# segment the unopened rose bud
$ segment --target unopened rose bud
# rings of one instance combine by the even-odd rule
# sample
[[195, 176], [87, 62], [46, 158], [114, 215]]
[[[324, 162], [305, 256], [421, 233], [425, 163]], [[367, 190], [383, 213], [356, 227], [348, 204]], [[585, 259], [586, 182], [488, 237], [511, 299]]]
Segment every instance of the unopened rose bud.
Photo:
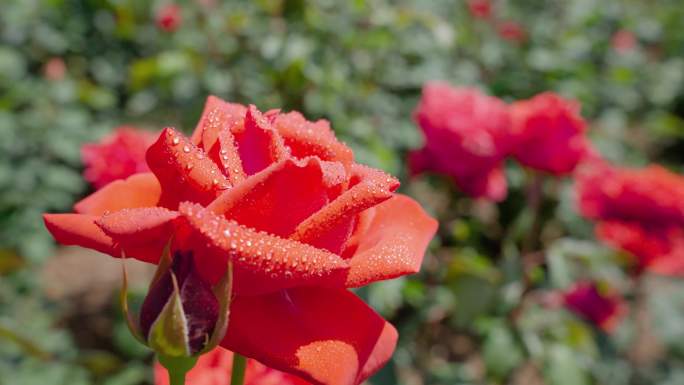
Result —
[[124, 285], [122, 293], [122, 306], [132, 333], [142, 342], [148, 346], [167, 361], [185, 358], [195, 358], [217, 346], [225, 334], [227, 328], [231, 291], [232, 266], [229, 264], [222, 279], [215, 286], [200, 277], [196, 269], [192, 252], [175, 251], [172, 258], [168, 244], [161, 257], [159, 265], [141, 309], [138, 323], [129, 314], [126, 299], [127, 282], [124, 268]]
[[212, 290], [210, 284], [202, 280], [196, 272], [192, 254], [176, 252], [170, 267], [158, 277], [151, 287], [142, 306], [140, 317], [141, 330], [150, 347], [159, 352], [170, 356], [193, 355], [203, 350], [215, 330], [219, 315], [220, 304]]

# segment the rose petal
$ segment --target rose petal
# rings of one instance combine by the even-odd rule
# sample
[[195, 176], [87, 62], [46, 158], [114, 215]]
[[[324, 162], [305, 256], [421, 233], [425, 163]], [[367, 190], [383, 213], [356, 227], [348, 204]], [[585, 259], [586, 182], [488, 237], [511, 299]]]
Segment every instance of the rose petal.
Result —
[[76, 212], [82, 214], [101, 215], [107, 212], [117, 211], [125, 208], [148, 207], [152, 207], [157, 205], [161, 192], [161, 188], [157, 179], [152, 173], [142, 173], [133, 175], [124, 180], [115, 181], [109, 184], [77, 203], [74, 207]]
[[254, 175], [232, 189], [225, 192], [207, 207], [212, 210], [251, 228], [284, 237], [289, 236], [300, 222], [323, 207], [338, 195], [346, 179], [345, 171], [339, 163], [320, 161], [317, 157], [298, 160], [290, 158], [277, 163]]
[[229, 131], [220, 131], [218, 138], [218, 145], [215, 144], [210, 151], [210, 157], [221, 167], [223, 172], [234, 185], [241, 183], [246, 177], [235, 141], [233, 134]]
[[353, 153], [350, 148], [338, 141], [327, 120], [319, 120], [315, 122], [311, 122], [305, 119], [299, 112], [294, 111], [287, 113], [274, 115], [274, 126], [283, 138], [286, 144], [291, 150], [294, 156], [302, 158], [308, 156], [317, 156], [323, 160], [332, 161], [339, 161], [348, 167], [353, 161]]
[[238, 296], [232, 301], [230, 326], [222, 346], [257, 360], [270, 367], [298, 375], [315, 384], [336, 385], [357, 385], [373, 374], [389, 360], [396, 344], [397, 333], [394, 328], [352, 293], [342, 289], [312, 288], [298, 288], [262, 296], [250, 297]]
[[180, 211], [186, 220], [191, 231], [187, 238], [179, 240], [179, 244], [185, 242], [195, 253], [198, 269], [203, 276], [211, 282], [216, 283], [224, 273], [229, 259], [233, 261], [235, 272], [234, 291], [239, 294], [259, 294], [302, 285], [317, 285], [342, 286], [347, 268], [347, 263], [337, 255], [300, 243], [248, 228], [232, 220], [228, 220], [198, 205], [184, 202], [180, 206]]
[[102, 231], [95, 223], [97, 216], [93, 215], [75, 214], [44, 214], [43, 217], [46, 227], [58, 243], [65, 245], [75, 245], [92, 249], [115, 256], [120, 254], [119, 249], [115, 247], [113, 240]]
[[154, 243], [163, 245], [167, 243], [171, 237], [173, 227], [171, 221], [180, 215], [176, 212], [160, 207], [153, 207], [149, 208], [138, 208], [121, 210], [98, 218], [95, 222], [105, 233], [119, 243], [131, 245], [140, 245]]
[[250, 105], [245, 117], [244, 127], [241, 129], [237, 128], [233, 133], [235, 136], [237, 145], [244, 170], [247, 175], [252, 175], [262, 170], [272, 164], [288, 156], [288, 150], [279, 134], [273, 128], [269, 122], [255, 106]]
[[217, 165], [206, 156], [205, 152], [193, 144], [183, 135], [170, 128], [165, 128], [159, 138], [147, 151], [147, 162], [151, 170], [157, 177], [162, 187], [162, 194], [159, 205], [174, 209], [180, 201], [192, 201], [207, 204], [211, 201], [222, 191], [230, 187], [230, 183], [220, 170]]
[[347, 278], [347, 287], [359, 287], [375, 281], [389, 279], [404, 275], [418, 272], [427, 246], [437, 230], [437, 222], [426, 214], [418, 203], [403, 195], [397, 194], [392, 198], [374, 207], [375, 213], [369, 224], [367, 229], [360, 237], [350, 261], [351, 268]]
[[335, 253], [340, 253], [353, 228], [355, 220], [359, 213], [392, 197], [392, 193], [399, 185], [399, 181], [381, 171], [357, 164], [351, 166], [352, 171], [351, 188], [329, 204], [323, 207], [318, 211], [299, 224], [290, 238], [317, 247], [325, 249]]
[[207, 99], [200, 119], [191, 137], [191, 142], [202, 149], [207, 152], [212, 148], [218, 139], [219, 133], [225, 131], [229, 131], [235, 127], [243, 124], [247, 108], [239, 104], [229, 103], [211, 94]]

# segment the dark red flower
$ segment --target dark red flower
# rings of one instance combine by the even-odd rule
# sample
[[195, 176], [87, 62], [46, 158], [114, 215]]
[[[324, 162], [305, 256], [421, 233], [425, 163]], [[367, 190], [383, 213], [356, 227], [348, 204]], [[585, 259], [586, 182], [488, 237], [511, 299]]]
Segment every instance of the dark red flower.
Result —
[[76, 214], [45, 214], [46, 226], [60, 243], [85, 246], [120, 258], [122, 254], [155, 264], [170, 240], [171, 255], [191, 255], [200, 279], [213, 286], [223, 275], [230, 260], [234, 267], [234, 282], [228, 331], [221, 345], [273, 368], [295, 374], [315, 384], [360, 384], [391, 358], [398, 332], [347, 288], [416, 272], [437, 225], [416, 202], [405, 196], [393, 193], [399, 182], [383, 172], [354, 163], [352, 150], [337, 140], [326, 121], [309, 122], [296, 112], [262, 114], [254, 106], [246, 107], [210, 97], [194, 134], [189, 138], [167, 127], [147, 152], [147, 162], [153, 173], [138, 174], [110, 184], [75, 205]]
[[617, 53], [624, 54], [633, 50], [636, 46], [637, 42], [636, 38], [632, 32], [625, 29], [621, 29], [614, 34], [611, 39], [611, 44], [613, 48]]
[[145, 158], [146, 149], [154, 142], [157, 134], [127, 126], [123, 126], [115, 129], [113, 133], [96, 143], [89, 143], [82, 146], [81, 151], [82, 162], [85, 166], [84, 178], [91, 183], [97, 190], [116, 180], [124, 179], [134, 174], [149, 171]]
[[577, 282], [564, 293], [564, 301], [567, 308], [607, 332], [612, 332], [626, 313], [626, 306], [624, 301], [620, 295], [604, 285], [600, 285], [594, 282]]
[[58, 57], [53, 57], [46, 62], [43, 68], [43, 74], [46, 79], [50, 81], [57, 81], [61, 80], [65, 77], [67, 69], [65, 63], [63, 59]]
[[178, 29], [182, 22], [182, 16], [181, 7], [176, 4], [166, 4], [157, 10], [156, 19], [157, 27], [166, 32], [172, 32]]
[[586, 137], [586, 124], [580, 114], [580, 105], [574, 101], [565, 99], [554, 93], [546, 92], [527, 100], [517, 101], [510, 106], [513, 133], [515, 142], [513, 154], [520, 163], [528, 167], [557, 175], [567, 174], [573, 171], [577, 165], [581, 161], [591, 153], [590, 143]]
[[409, 162], [412, 172], [435, 171], [451, 176], [459, 188], [471, 196], [500, 201], [506, 196], [507, 186], [502, 165], [503, 160], [509, 151], [510, 141], [509, 129], [510, 121], [506, 105], [499, 99], [486, 95], [475, 89], [469, 88], [454, 88], [445, 83], [433, 82], [424, 86], [421, 100], [414, 114], [414, 118], [422, 130], [425, 137], [425, 144], [423, 148], [410, 154]]
[[514, 42], [518, 43], [526, 41], [527, 35], [523, 27], [519, 23], [512, 21], [502, 21], [497, 25], [497, 29], [499, 36], [505, 40]]
[[492, 5], [490, 0], [468, 0], [468, 8], [471, 15], [477, 18], [487, 19], [491, 16], [492, 10]]
[[[217, 348], [200, 357], [195, 367], [186, 375], [185, 385], [230, 385], [231, 380], [233, 353], [227, 350], [221, 348]], [[308, 385], [309, 383], [297, 377], [268, 367], [255, 360], [248, 360], [245, 375], [244, 385]], [[155, 385], [169, 385], [169, 377], [166, 369], [157, 362], [154, 369], [155, 381]]]
[[640, 169], [621, 168], [612, 166], [604, 162], [595, 162], [582, 167], [576, 178], [576, 184], [578, 203], [581, 213], [586, 217], [598, 221], [596, 229], [597, 236], [608, 244], [628, 252], [635, 256], [638, 270], [646, 269], [663, 274], [684, 274], [684, 177], [655, 165]]

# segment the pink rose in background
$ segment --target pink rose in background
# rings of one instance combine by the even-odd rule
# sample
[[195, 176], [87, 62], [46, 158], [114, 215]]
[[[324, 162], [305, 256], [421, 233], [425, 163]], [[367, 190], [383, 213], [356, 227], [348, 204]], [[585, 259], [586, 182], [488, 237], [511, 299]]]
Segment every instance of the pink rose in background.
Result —
[[157, 134], [127, 126], [122, 126], [115, 129], [112, 133], [96, 143], [88, 143], [83, 145], [81, 149], [81, 155], [84, 166], [85, 164], [84, 178], [98, 190], [114, 180], [124, 179], [134, 174], [149, 171], [145, 158], [147, 148], [155, 141]]
[[182, 22], [181, 11], [181, 7], [176, 4], [168, 4], [163, 6], [157, 11], [156, 18], [156, 22], [158, 27], [162, 30], [166, 32], [173, 32], [179, 28]]
[[[232, 370], [233, 352], [220, 348], [216, 348], [210, 352], [201, 356], [196, 365], [186, 376], [186, 385], [230, 385]], [[295, 376], [267, 367], [255, 360], [249, 359], [247, 362], [244, 385], [309, 385], [309, 383]], [[169, 385], [169, 380], [167, 370], [158, 363], [155, 363], [154, 375], [155, 377], [155, 385]]]
[[61, 80], [65, 77], [67, 69], [65, 63], [63, 59], [59, 57], [53, 57], [46, 62], [43, 68], [43, 74], [46, 79], [50, 81], [57, 81]]
[[519, 43], [525, 41], [527, 37], [526, 31], [524, 29], [519, 23], [512, 21], [501, 21], [497, 26], [497, 31], [499, 35], [505, 40]]
[[596, 231], [597, 237], [613, 247], [626, 251], [635, 257], [638, 271], [647, 270], [662, 274], [679, 275], [684, 274], [684, 176], [673, 173], [657, 165], [637, 169], [616, 167], [604, 162], [594, 162], [582, 167], [576, 178], [576, 193], [581, 214], [586, 217], [597, 221]]
[[486, 95], [473, 88], [455, 88], [443, 82], [432, 82], [425, 85], [421, 100], [414, 114], [414, 118], [422, 130], [425, 137], [425, 144], [423, 148], [410, 154], [409, 165], [413, 173], [432, 171], [451, 176], [459, 188], [472, 197], [480, 197], [496, 201], [504, 199], [507, 192], [507, 185], [502, 164], [504, 157], [508, 154], [510, 143], [509, 129], [510, 123], [509, 115], [505, 103], [497, 98]]
[[477, 18], [484, 19], [490, 19], [492, 12], [492, 5], [490, 0], [468, 0], [468, 9], [471, 15]]
[[631, 51], [636, 47], [637, 41], [635, 35], [630, 31], [625, 29], [621, 29], [614, 34], [611, 39], [611, 43], [612, 47], [617, 53], [624, 54]]
[[591, 153], [590, 143], [585, 135], [586, 125], [580, 114], [580, 106], [577, 102], [563, 98], [554, 93], [546, 92], [527, 100], [517, 101], [511, 105], [512, 130], [516, 142], [512, 153], [520, 163], [533, 169], [557, 175], [569, 174], [574, 170], [578, 163]]
[[564, 302], [566, 307], [573, 312], [607, 332], [612, 332], [618, 325], [625, 314], [627, 309], [624, 301], [622, 297], [611, 289], [598, 284], [594, 282], [587, 282], [585, 281], [576, 283], [564, 293]]

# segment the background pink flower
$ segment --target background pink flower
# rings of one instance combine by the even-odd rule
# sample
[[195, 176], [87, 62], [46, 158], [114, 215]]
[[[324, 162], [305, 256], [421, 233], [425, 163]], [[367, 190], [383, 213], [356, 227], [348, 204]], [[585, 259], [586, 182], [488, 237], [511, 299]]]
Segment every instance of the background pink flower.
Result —
[[459, 188], [469, 195], [499, 201], [506, 197], [507, 185], [502, 166], [502, 162], [510, 147], [509, 130], [510, 121], [506, 106], [502, 100], [484, 94], [473, 88], [455, 88], [445, 83], [431, 82], [424, 87], [421, 100], [414, 114], [414, 118], [422, 130], [425, 137], [425, 144], [423, 148], [410, 154], [409, 162], [412, 172], [433, 171], [446, 174], [452, 177]]
[[515, 42], [522, 42], [526, 40], [527, 35], [525, 29], [518, 23], [514, 21], [503, 21], [498, 24], [497, 29], [499, 36], [505, 40]]
[[626, 306], [622, 297], [611, 289], [593, 282], [584, 281], [576, 283], [564, 293], [564, 301], [567, 308], [607, 332], [611, 332], [618, 326], [619, 322], [624, 316], [626, 312]]
[[97, 189], [101, 188], [114, 180], [124, 179], [134, 174], [149, 171], [145, 158], [146, 149], [156, 140], [156, 134], [148, 131], [138, 129], [128, 126], [121, 126], [98, 142], [85, 144], [81, 148], [82, 161], [85, 167], [84, 178], [88, 181]]
[[627, 53], [632, 50], [636, 47], [637, 41], [635, 35], [631, 31], [624, 29], [620, 29], [612, 36], [611, 41], [612, 48], [617, 52], [621, 54]]
[[178, 29], [182, 23], [181, 8], [179, 5], [173, 4], [167, 4], [159, 9], [156, 15], [156, 20], [157, 26], [161, 29], [166, 32], [172, 32]]
[[565, 99], [554, 93], [546, 92], [529, 99], [515, 102], [510, 106], [513, 132], [516, 143], [513, 150], [514, 157], [522, 164], [533, 169], [557, 175], [567, 174], [573, 171], [579, 162], [591, 152], [589, 142], [585, 135], [586, 125], [580, 114], [580, 106], [577, 102]]
[[490, 18], [492, 13], [492, 3], [488, 0], [468, 0], [468, 8], [471, 15], [477, 18], [486, 19]]

